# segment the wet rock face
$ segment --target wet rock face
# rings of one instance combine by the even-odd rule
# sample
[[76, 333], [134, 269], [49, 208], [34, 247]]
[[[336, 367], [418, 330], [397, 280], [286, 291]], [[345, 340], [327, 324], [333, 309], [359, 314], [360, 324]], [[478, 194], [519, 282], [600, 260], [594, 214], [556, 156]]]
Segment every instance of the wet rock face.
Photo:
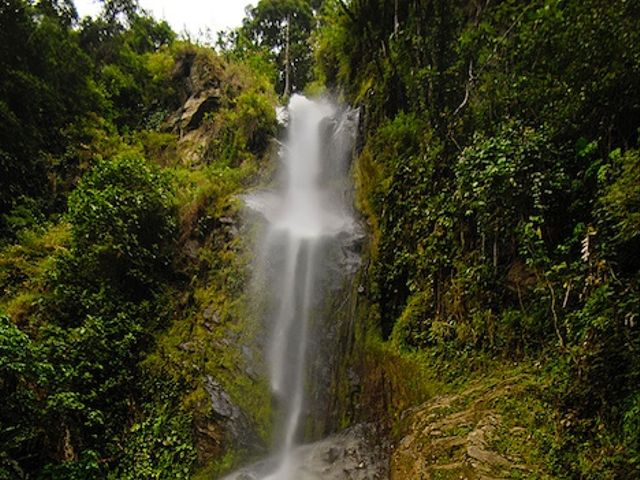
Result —
[[231, 447], [241, 450], [261, 451], [263, 446], [250, 419], [232, 400], [230, 396], [218, 382], [208, 374], [204, 379], [204, 387], [211, 403], [211, 413], [203, 415], [197, 415], [194, 420], [194, 428], [193, 432], [198, 453], [199, 462], [204, 464], [213, 458], [217, 458]]
[[359, 425], [328, 439], [301, 449], [302, 459], [300, 463], [300, 478], [321, 478], [325, 480], [340, 480], [344, 479], [363, 480], [388, 479], [386, 450], [380, 441], [372, 425]]
[[260, 447], [260, 443], [249, 419], [243, 411], [234, 403], [229, 395], [218, 382], [214, 380], [210, 375], [205, 376], [205, 390], [209, 396], [213, 412], [213, 416], [224, 426], [226, 441], [238, 448], [256, 449]]
[[[295, 451], [294, 468], [291, 478], [298, 480], [380, 480], [388, 478], [388, 452], [385, 443], [381, 441], [374, 426], [370, 424], [361, 424], [318, 442], [300, 447]], [[273, 471], [276, 465], [275, 459], [267, 459], [235, 473], [231, 476], [225, 478], [225, 480], [259, 480]]]

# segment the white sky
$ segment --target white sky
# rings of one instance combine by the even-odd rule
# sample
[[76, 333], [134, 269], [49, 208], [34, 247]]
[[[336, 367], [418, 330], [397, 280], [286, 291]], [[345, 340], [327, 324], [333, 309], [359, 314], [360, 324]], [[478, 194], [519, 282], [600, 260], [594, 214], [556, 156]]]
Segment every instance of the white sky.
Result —
[[[255, 2], [251, 0], [138, 0], [143, 9], [150, 11], [154, 18], [161, 20], [166, 20], [177, 33], [188, 31], [193, 37], [203, 40], [215, 41], [218, 31], [239, 26], [244, 16], [245, 7]], [[79, 16], [94, 16], [102, 9], [99, 0], [74, 0]], [[209, 28], [214, 38], [207, 39], [203, 36]]]

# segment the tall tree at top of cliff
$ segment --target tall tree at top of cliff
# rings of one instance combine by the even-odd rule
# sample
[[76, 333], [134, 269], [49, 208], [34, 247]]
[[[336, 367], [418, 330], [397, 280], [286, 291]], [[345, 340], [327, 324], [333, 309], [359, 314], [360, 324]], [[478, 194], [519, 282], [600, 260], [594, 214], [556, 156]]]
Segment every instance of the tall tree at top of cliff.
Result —
[[256, 7], [247, 9], [247, 15], [237, 36], [247, 38], [256, 47], [266, 49], [278, 70], [278, 75], [276, 81], [276, 89], [286, 97], [294, 92], [302, 90], [310, 78], [311, 74], [312, 57], [309, 39], [314, 27], [314, 3], [307, 0], [261, 0]]

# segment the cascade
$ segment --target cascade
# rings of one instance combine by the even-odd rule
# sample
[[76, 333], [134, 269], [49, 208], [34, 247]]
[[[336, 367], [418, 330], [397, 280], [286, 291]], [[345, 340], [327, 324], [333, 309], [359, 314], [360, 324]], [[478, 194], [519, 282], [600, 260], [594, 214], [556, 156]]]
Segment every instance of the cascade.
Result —
[[349, 165], [354, 140], [357, 115], [353, 110], [339, 110], [328, 102], [310, 100], [295, 94], [291, 99], [287, 112], [288, 121], [287, 136], [279, 151], [279, 175], [276, 188], [247, 195], [244, 200], [249, 209], [259, 213], [264, 222], [259, 237], [255, 264], [252, 298], [261, 298], [266, 333], [265, 356], [271, 388], [277, 409], [273, 455], [260, 472], [250, 476], [231, 476], [227, 478], [253, 478], [263, 480], [298, 480], [304, 477], [296, 457], [306, 416], [313, 415], [305, 401], [307, 386], [315, 380], [308, 376], [311, 350], [322, 341], [323, 322], [321, 305], [338, 278], [358, 264], [358, 257], [348, 249], [359, 235], [351, 207]]

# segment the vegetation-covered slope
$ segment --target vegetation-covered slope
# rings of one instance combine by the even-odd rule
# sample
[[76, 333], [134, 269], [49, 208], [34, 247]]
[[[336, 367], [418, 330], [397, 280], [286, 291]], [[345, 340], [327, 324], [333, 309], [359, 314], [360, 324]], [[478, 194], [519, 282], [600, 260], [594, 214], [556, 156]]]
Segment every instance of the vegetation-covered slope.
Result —
[[373, 302], [370, 319], [392, 343], [430, 358], [438, 377], [467, 379], [487, 361], [543, 362], [540, 374], [549, 377], [552, 390], [544, 392], [555, 433], [545, 447], [551, 474], [564, 478], [635, 478], [638, 474], [638, 381], [640, 370], [638, 315], [640, 304], [638, 250], [640, 246], [638, 158], [640, 40], [637, 27], [640, 16], [638, 2], [556, 1], [512, 2], [340, 0], [323, 4], [322, 26], [316, 34], [318, 72], [326, 84], [340, 89], [348, 101], [364, 108], [364, 144], [357, 166], [359, 200], [374, 235], [367, 293]]
[[[8, 0], [0, 5], [2, 45], [0, 91], [2, 141], [0, 279], [0, 478], [191, 478], [196, 468], [216, 459], [222, 465], [229, 446], [260, 448], [267, 432], [268, 406], [256, 373], [253, 378], [244, 373], [251, 351], [240, 350], [244, 257], [237, 216], [238, 201], [234, 196], [256, 180], [275, 127], [275, 95], [267, 78], [239, 62], [228, 62], [209, 49], [177, 41], [166, 23], [158, 23], [128, 2], [105, 2], [101, 17], [76, 22], [71, 2], [32, 2]], [[229, 406], [228, 417], [243, 411], [243, 431], [231, 431], [224, 412], [214, 412], [214, 401]]]

